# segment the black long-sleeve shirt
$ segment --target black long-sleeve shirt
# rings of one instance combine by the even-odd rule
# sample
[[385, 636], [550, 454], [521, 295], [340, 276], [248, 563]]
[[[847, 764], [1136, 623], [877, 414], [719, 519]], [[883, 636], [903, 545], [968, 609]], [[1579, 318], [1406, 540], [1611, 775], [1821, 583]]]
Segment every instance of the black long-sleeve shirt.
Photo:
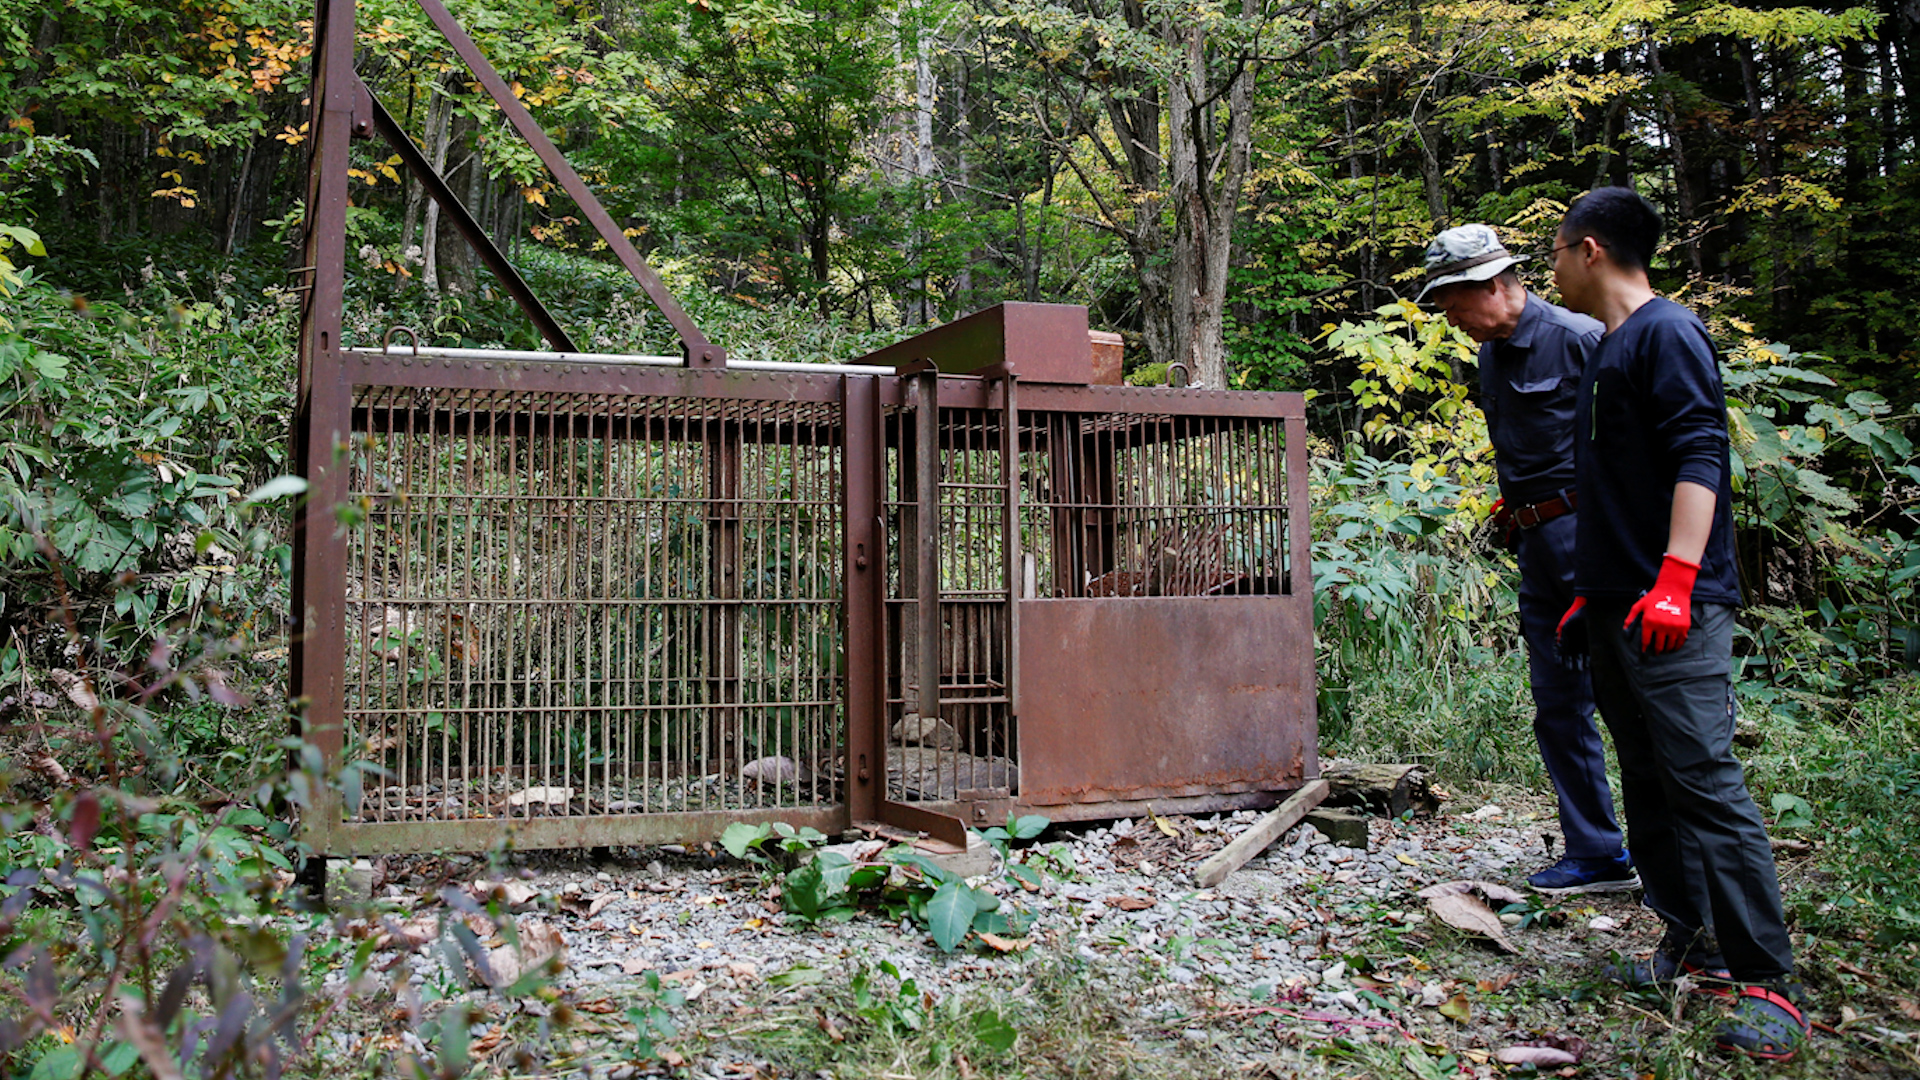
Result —
[[1547, 302], [1529, 293], [1521, 316], [1509, 337], [1483, 342], [1479, 354], [1481, 401], [1495, 453], [1495, 466], [1502, 497], [1514, 508], [1550, 499], [1575, 483], [1574, 441], [1575, 409], [1582, 372], [1605, 327], [1600, 322]]
[[1576, 559], [1576, 594], [1598, 598], [1637, 598], [1654, 584], [1669, 538], [1674, 488], [1681, 480], [1699, 484], [1717, 493], [1712, 525], [1693, 593], [1694, 600], [1738, 605], [1740, 601], [1733, 537], [1731, 477], [1725, 400], [1716, 351], [1702, 322], [1688, 308], [1658, 297], [1645, 304], [1602, 340], [1588, 363], [1581, 386], [1576, 418], [1577, 480], [1580, 501]]

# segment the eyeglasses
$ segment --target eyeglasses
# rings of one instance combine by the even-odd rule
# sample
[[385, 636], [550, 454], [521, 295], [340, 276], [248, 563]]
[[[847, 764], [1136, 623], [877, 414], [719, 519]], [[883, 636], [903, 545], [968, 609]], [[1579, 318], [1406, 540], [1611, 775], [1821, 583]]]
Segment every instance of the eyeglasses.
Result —
[[1554, 260], [1560, 251], [1581, 246], [1586, 240], [1591, 239], [1597, 246], [1608, 247], [1607, 243], [1598, 237], [1588, 236], [1567, 244], [1553, 247], [1544, 252], [1542, 256], [1544, 260], [1550, 262]]

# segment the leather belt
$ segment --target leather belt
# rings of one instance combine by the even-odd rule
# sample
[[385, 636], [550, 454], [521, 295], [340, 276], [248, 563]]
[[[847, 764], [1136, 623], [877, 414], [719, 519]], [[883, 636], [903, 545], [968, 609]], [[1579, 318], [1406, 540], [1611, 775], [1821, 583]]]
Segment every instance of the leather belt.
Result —
[[1532, 529], [1566, 514], [1574, 512], [1577, 508], [1577, 493], [1569, 489], [1550, 499], [1520, 507], [1512, 511], [1512, 517], [1515, 525], [1522, 529]]

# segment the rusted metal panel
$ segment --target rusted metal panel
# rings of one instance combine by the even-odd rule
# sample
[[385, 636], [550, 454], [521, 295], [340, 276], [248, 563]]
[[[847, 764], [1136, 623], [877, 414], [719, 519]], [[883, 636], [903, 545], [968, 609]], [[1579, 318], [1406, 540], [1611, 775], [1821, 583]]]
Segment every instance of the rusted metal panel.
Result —
[[710, 842], [732, 822], [756, 823], [779, 821], [833, 835], [848, 829], [852, 823], [844, 806], [812, 809], [770, 809], [714, 811], [673, 814], [557, 817], [539, 817], [512, 821], [348, 823], [334, 827], [332, 850], [364, 855], [488, 850], [504, 842], [522, 850]]
[[697, 370], [690, 376], [684, 369], [588, 362], [496, 360], [443, 357], [418, 357], [398, 348], [389, 352], [357, 350], [344, 353], [352, 382], [359, 385], [419, 387], [429, 389], [514, 390], [645, 396], [672, 396], [834, 402], [840, 399], [840, 374], [797, 371], [770, 372], [733, 369]]
[[1117, 386], [1124, 384], [1124, 340], [1120, 334], [1106, 331], [1089, 331], [1092, 367], [1090, 384]]
[[863, 357], [859, 363], [897, 366], [928, 359], [944, 374], [968, 374], [1003, 363], [1026, 382], [1084, 385], [1093, 378], [1092, 350], [1088, 337], [1086, 309], [1082, 306], [1008, 302], [979, 311]]
[[1311, 606], [1287, 597], [1239, 596], [1218, 598], [1170, 597], [1022, 601], [1022, 662], [1028, 676], [1021, 727], [1021, 801], [1027, 805], [1120, 801], [1294, 787], [1318, 773], [1312, 658]]

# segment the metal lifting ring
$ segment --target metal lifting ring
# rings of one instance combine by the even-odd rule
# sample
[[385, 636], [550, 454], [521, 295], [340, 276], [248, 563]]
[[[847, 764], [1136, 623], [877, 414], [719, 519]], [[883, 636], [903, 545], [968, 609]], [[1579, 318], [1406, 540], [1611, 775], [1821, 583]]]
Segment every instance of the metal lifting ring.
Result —
[[1167, 364], [1165, 375], [1167, 388], [1175, 388], [1174, 373], [1177, 369], [1182, 376], [1181, 387], [1189, 387], [1193, 384], [1190, 368], [1184, 362], [1172, 361]]
[[392, 352], [391, 341], [396, 334], [403, 333], [410, 339], [413, 353], [417, 356], [420, 346], [417, 334], [412, 328], [403, 326], [393, 326], [383, 336], [382, 352]]

